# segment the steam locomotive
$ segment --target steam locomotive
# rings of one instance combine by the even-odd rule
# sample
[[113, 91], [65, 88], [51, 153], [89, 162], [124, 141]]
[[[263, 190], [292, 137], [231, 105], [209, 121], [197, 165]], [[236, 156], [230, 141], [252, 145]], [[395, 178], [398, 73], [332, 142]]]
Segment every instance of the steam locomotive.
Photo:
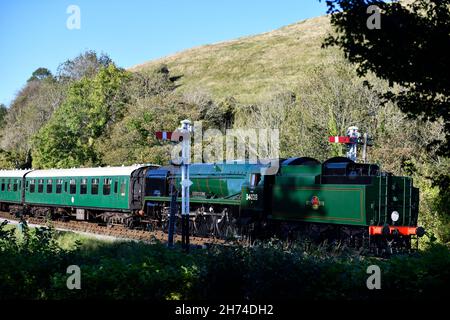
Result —
[[[412, 178], [395, 176], [381, 171], [379, 165], [357, 163], [347, 158], [341, 157], [332, 158], [322, 163], [309, 157], [281, 159], [276, 174], [264, 175], [265, 164], [249, 164], [244, 162], [226, 163], [194, 164], [190, 165], [190, 178], [192, 182], [190, 203], [191, 233], [199, 235], [210, 235], [218, 237], [227, 237], [255, 232], [261, 235], [306, 236], [321, 240], [344, 240], [356, 246], [382, 246], [410, 248], [412, 236], [423, 237], [425, 230], [421, 227], [417, 227], [419, 200], [419, 190], [413, 186]], [[161, 167], [147, 172], [146, 179], [146, 190], [144, 198], [145, 216], [151, 217], [164, 228], [167, 224], [170, 213], [170, 185], [179, 186], [181, 177], [178, 167]]]

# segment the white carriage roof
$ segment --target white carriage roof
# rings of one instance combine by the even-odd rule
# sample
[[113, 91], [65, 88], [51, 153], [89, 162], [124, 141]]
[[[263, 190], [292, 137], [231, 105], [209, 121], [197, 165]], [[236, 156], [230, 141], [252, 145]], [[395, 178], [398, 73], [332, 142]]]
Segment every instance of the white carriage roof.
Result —
[[134, 166], [110, 167], [84, 168], [72, 169], [60, 169], [40, 170], [36, 170], [29, 173], [26, 177], [28, 178], [51, 177], [81, 177], [104, 176], [130, 176], [132, 172], [139, 168], [146, 167], [150, 165], [132, 165]]
[[21, 178], [27, 173], [31, 171], [32, 170], [27, 169], [23, 169], [25, 170], [0, 170], [0, 178], [6, 178], [10, 177], [15, 178]]

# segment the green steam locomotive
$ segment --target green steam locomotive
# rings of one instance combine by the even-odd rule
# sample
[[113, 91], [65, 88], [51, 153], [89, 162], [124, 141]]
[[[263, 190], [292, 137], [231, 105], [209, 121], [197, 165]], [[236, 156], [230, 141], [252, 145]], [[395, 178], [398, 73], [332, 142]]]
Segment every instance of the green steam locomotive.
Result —
[[[417, 225], [419, 202], [419, 190], [413, 186], [412, 178], [395, 176], [381, 171], [378, 165], [357, 163], [347, 158], [341, 157], [332, 158], [322, 163], [312, 158], [300, 157], [301, 158], [280, 159], [276, 174], [264, 175], [267, 165], [234, 162], [230, 163], [192, 164], [190, 168], [190, 178], [193, 184], [190, 188], [191, 222], [191, 232], [196, 235], [208, 235], [220, 237], [228, 237], [253, 232], [259, 235], [269, 235], [278, 234], [297, 237], [305, 235], [319, 239], [344, 239], [355, 245], [371, 244], [377, 246], [381, 243], [393, 246], [410, 247], [412, 236], [423, 236], [425, 230]], [[161, 167], [147, 172], [144, 202], [144, 215], [151, 218], [154, 223], [166, 227], [170, 213], [170, 185], [180, 186], [180, 172], [178, 167]]]

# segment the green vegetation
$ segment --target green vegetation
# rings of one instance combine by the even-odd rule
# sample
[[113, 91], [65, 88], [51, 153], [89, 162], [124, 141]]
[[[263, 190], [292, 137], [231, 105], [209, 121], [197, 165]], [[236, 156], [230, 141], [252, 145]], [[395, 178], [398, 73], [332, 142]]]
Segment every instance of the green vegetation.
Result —
[[[208, 249], [196, 249], [187, 254], [177, 248], [169, 249], [160, 243], [150, 244], [131, 242], [106, 242], [68, 235], [57, 236], [52, 229], [33, 229], [16, 238], [14, 230], [1, 225], [0, 231], [0, 299], [150, 299], [163, 300], [192, 299], [213, 300], [234, 299], [238, 300], [271, 299], [281, 300], [290, 299], [355, 299], [359, 300], [378, 299], [443, 299], [450, 273], [450, 256], [447, 248], [440, 245], [429, 245], [425, 251], [406, 256], [399, 256], [386, 260], [360, 256], [341, 248], [323, 246], [313, 247], [302, 244], [288, 246], [276, 240], [251, 247], [215, 246]], [[373, 264], [378, 265], [382, 271], [381, 290], [367, 290], [367, 267]], [[66, 271], [69, 265], [79, 265], [81, 272], [81, 290], [69, 290], [66, 285], [69, 275]]]
[[[450, 103], [450, 66], [448, 62], [448, 53], [450, 49], [450, 0], [442, 0], [438, 1], [422, 0], [387, 2], [376, 0], [366, 1], [331, 0], [327, 1], [328, 11], [331, 15], [331, 23], [338, 34], [327, 37], [324, 45], [336, 45], [344, 51], [349, 61], [355, 64], [359, 75], [365, 75], [369, 72], [373, 72], [379, 78], [389, 81], [390, 89], [385, 92], [383, 97], [397, 104], [400, 109], [412, 117], [419, 117], [433, 121], [439, 120], [444, 122], [446, 130], [445, 139], [437, 139], [434, 144], [440, 144], [440, 154], [450, 156], [450, 115], [448, 111]], [[383, 26], [376, 28], [369, 28], [363, 23], [357, 22], [367, 20], [367, 8], [371, 5], [376, 5], [382, 13]], [[444, 177], [436, 177], [448, 186], [450, 179], [448, 175]]]
[[56, 167], [78, 167], [84, 165], [93, 165], [98, 163], [99, 156], [96, 152], [94, 144], [96, 139], [100, 137], [110, 123], [122, 117], [127, 99], [124, 90], [129, 75], [124, 71], [117, 68], [112, 64], [99, 70], [97, 74], [91, 78], [84, 78], [71, 84], [68, 89], [67, 96], [64, 102], [53, 114], [49, 121], [38, 132], [34, 137], [33, 163], [37, 167], [49, 168]]
[[32, 75], [28, 80], [28, 82], [33, 81], [38, 81], [43, 80], [47, 78], [52, 79], [53, 77], [52, 73], [46, 68], [41, 68], [43, 67], [36, 69], [32, 74]]
[[8, 110], [4, 104], [0, 104], [0, 128], [3, 128], [5, 124], [5, 117], [8, 111]]

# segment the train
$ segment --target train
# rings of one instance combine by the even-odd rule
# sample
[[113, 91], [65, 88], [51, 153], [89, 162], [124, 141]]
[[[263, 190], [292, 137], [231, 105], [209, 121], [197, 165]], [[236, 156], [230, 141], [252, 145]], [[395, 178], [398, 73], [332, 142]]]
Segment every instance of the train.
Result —
[[[322, 162], [309, 157], [295, 157], [286, 159], [279, 159], [276, 172], [265, 174], [268, 164], [233, 161], [210, 163], [194, 163], [190, 165], [190, 203], [189, 226], [191, 235], [228, 239], [248, 236], [257, 237], [279, 236], [293, 238], [306, 236], [319, 241], [344, 241], [355, 246], [398, 248], [411, 248], [411, 239], [424, 236], [425, 230], [418, 225], [419, 207], [419, 189], [414, 187], [412, 177], [398, 176], [382, 171], [377, 164], [359, 163], [344, 157], [334, 157]], [[15, 215], [26, 215], [56, 219], [73, 219], [114, 225], [119, 224], [131, 228], [167, 230], [171, 209], [171, 202], [180, 204], [181, 176], [180, 167], [173, 165], [164, 166], [143, 164], [131, 166], [40, 170], [0, 170], [0, 209]]]

